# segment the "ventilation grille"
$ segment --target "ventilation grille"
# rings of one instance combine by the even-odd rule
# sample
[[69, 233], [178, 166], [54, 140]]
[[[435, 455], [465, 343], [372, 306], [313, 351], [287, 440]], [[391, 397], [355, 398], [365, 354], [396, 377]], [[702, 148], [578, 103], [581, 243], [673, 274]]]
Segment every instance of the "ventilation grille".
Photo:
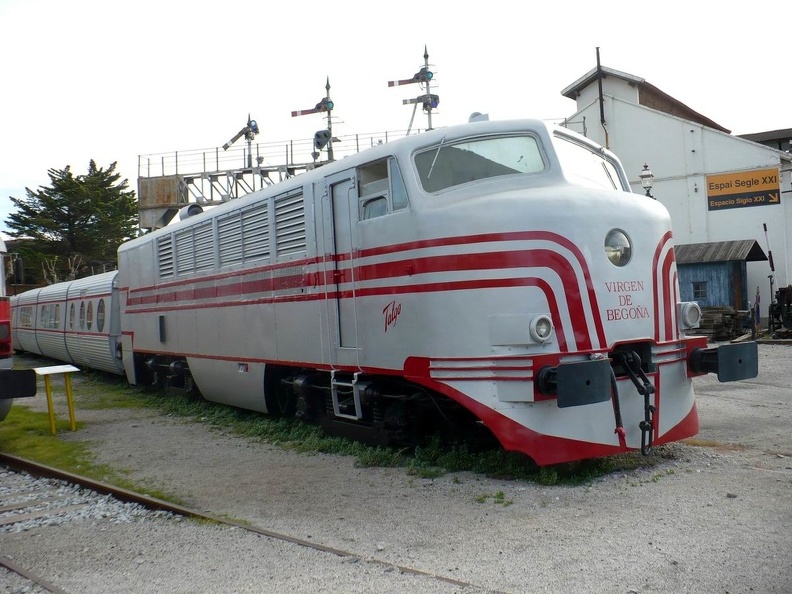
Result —
[[158, 266], [160, 278], [172, 278], [174, 274], [173, 246], [171, 234], [157, 239]]
[[242, 236], [241, 217], [239, 211], [223, 217], [218, 219], [218, 243], [221, 267], [242, 262]]
[[242, 228], [244, 240], [243, 247], [243, 257], [246, 262], [253, 260], [269, 259], [270, 255], [269, 215], [267, 202], [242, 212]]
[[294, 195], [287, 195], [275, 199], [275, 213], [277, 248], [278, 255], [302, 254], [306, 253], [306, 240], [305, 219], [303, 195], [299, 193]]
[[193, 236], [192, 229], [187, 229], [175, 233], [176, 259], [176, 269], [178, 274], [185, 274], [194, 272], [195, 267], [194, 262], [194, 252], [192, 248], [193, 240]]
[[211, 220], [194, 227], [195, 271], [201, 271], [210, 270], [214, 268], [215, 255], [213, 226]]

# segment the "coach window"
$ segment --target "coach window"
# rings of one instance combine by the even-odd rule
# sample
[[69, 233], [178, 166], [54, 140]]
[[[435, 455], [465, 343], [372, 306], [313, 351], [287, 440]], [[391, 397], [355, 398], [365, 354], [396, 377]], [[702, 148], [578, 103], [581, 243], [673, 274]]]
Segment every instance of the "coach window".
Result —
[[75, 315], [75, 305], [73, 302], [70, 306], [69, 321], [69, 328], [73, 330], [74, 329]]
[[84, 301], [82, 301], [80, 305], [79, 320], [79, 328], [80, 330], [84, 329], [85, 325], [86, 311], [85, 312], [86, 307]]
[[57, 329], [59, 326], [59, 303], [54, 305], [45, 305], [41, 307], [40, 322], [40, 328]]
[[92, 326], [93, 318], [93, 302], [89, 302], [88, 305], [86, 317], [86, 324], [87, 330], [91, 330]]
[[96, 329], [98, 332], [102, 332], [104, 327], [105, 319], [105, 303], [103, 299], [101, 299], [98, 304], [97, 308], [96, 317]]

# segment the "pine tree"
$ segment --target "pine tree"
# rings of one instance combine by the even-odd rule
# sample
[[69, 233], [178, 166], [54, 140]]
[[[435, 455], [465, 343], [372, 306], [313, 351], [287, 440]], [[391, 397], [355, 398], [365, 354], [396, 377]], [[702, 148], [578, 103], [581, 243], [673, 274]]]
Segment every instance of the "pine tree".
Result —
[[49, 255], [66, 261], [70, 257], [80, 256], [89, 267], [113, 269], [116, 264], [116, 250], [121, 243], [136, 236], [138, 226], [137, 205], [134, 191], [128, 190], [128, 180], [119, 181], [121, 176], [115, 172], [116, 161], [106, 169], [98, 168], [95, 161], [91, 159], [87, 174], [74, 176], [69, 165], [62, 169], [49, 169], [48, 174], [51, 182], [50, 186], [42, 186], [36, 191], [26, 188], [27, 198], [21, 199], [9, 197], [17, 209], [5, 222], [16, 236], [31, 238]]

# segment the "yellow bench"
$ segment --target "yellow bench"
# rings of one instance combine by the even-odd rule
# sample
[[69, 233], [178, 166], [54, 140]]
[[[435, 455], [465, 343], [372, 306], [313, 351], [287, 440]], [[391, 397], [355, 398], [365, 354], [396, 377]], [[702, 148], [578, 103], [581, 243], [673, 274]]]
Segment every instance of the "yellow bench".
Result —
[[58, 365], [53, 366], [34, 368], [36, 375], [44, 377], [45, 387], [48, 409], [50, 430], [52, 435], [56, 435], [55, 414], [53, 403], [50, 376], [57, 374], [63, 374], [70, 422], [70, 427], [71, 431], [76, 431], [76, 424], [71, 383], [70, 377], [69, 373], [81, 371], [77, 367], [70, 365]]

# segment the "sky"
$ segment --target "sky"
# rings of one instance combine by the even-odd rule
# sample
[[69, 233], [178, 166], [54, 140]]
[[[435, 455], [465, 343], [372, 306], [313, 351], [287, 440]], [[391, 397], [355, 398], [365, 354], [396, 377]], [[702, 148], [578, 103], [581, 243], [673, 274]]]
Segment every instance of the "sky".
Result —
[[[136, 191], [140, 155], [220, 147], [245, 125], [249, 113], [260, 127], [257, 143], [308, 139], [326, 123], [320, 114], [292, 118], [290, 111], [311, 108], [323, 97], [330, 78], [335, 136], [408, 129], [413, 108], [401, 102], [422, 92], [417, 85], [389, 88], [387, 81], [411, 77], [423, 65], [426, 46], [440, 104], [432, 119], [434, 128], [465, 122], [474, 111], [488, 114], [491, 119], [528, 118], [559, 120], [575, 113], [575, 103], [560, 92], [596, 66], [596, 47], [603, 66], [638, 76], [737, 135], [792, 127], [792, 83], [788, 72], [790, 0], [756, 0], [750, 3], [662, 2], [556, 0], [552, 2], [501, 0], [475, 3], [403, 0], [396, 2], [337, 0], [288, 2], [233, 0], [195, 2], [175, 0], [0, 0], [0, 60], [4, 82], [0, 98], [0, 231], [8, 231], [5, 221], [14, 209], [9, 197], [26, 198], [26, 190], [50, 185], [48, 170], [69, 167], [75, 175], [86, 174], [91, 158], [103, 169], [112, 164]], [[415, 127], [426, 127], [425, 117], [416, 116]]]

